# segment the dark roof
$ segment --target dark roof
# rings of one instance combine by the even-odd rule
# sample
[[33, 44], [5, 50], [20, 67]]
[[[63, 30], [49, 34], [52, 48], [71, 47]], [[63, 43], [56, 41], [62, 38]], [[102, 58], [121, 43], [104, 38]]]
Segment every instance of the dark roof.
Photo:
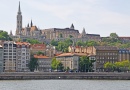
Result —
[[63, 31], [61, 30], [68, 31], [77, 31], [79, 34], [79, 30], [77, 30], [69, 28], [48, 28], [50, 29], [45, 29], [42, 31], [47, 30], [52, 30], [53, 31], [60, 30]]
[[114, 46], [93, 46], [98, 50], [118, 50], [118, 48]]
[[119, 53], [130, 53], [130, 51], [127, 49], [119, 49]]
[[85, 35], [92, 36], [101, 36], [98, 34], [87, 34]]

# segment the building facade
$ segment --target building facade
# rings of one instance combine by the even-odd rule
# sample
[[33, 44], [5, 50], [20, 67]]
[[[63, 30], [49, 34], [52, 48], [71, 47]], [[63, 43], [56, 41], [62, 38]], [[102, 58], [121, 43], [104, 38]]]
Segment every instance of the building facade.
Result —
[[18, 39], [22, 39], [20, 40], [24, 41], [29, 38], [31, 39], [35, 39], [41, 41], [43, 41], [45, 38], [43, 34], [42, 36], [42, 33], [40, 29], [38, 28], [36, 27], [38, 26], [33, 25], [32, 21], [32, 19], [30, 24], [28, 23], [26, 27], [23, 28], [22, 26], [23, 22], [22, 24], [23, 19], [22, 18], [22, 14], [20, 6], [20, 2], [19, 1], [18, 14], [17, 12], [16, 25], [16, 29], [15, 36], [12, 35], [12, 31], [10, 31], [10, 37], [12, 37], [14, 41], [18, 41]]
[[35, 56], [33, 57], [38, 59], [38, 66], [36, 70], [36, 71], [43, 72], [49, 72], [51, 69], [51, 64], [52, 58], [42, 55], [33, 55]]
[[30, 43], [22, 42], [16, 42], [17, 48], [16, 50], [17, 54], [16, 67], [16, 71], [19, 72], [30, 71], [28, 67], [28, 65], [30, 61]]
[[119, 61], [128, 60], [130, 61], [130, 51], [126, 49], [119, 49]]
[[70, 28], [57, 28], [43, 29], [42, 31], [42, 35], [43, 33], [46, 37], [46, 39], [50, 40], [54, 40], [52, 39], [59, 41], [57, 40], [63, 39], [70, 38], [68, 37], [78, 38], [79, 32], [79, 31], [74, 29], [74, 25], [72, 24]]
[[3, 43], [4, 53], [3, 57], [4, 61], [3, 66], [3, 71], [6, 72], [15, 72], [16, 70], [16, 43], [12, 41], [6, 41]]
[[95, 55], [96, 59], [96, 70], [99, 71], [105, 71], [104, 66], [105, 63], [108, 62], [114, 63], [118, 61], [119, 61], [118, 54], [118, 48], [117, 47], [109, 46], [92, 46], [87, 48], [87, 53], [94, 55]]
[[78, 72], [79, 68], [79, 60], [80, 56], [88, 56], [86, 54], [82, 53], [62, 53], [64, 54], [57, 55], [56, 58], [58, 60], [63, 64], [64, 68], [65, 69], [69, 68], [71, 70], [77, 70]]
[[123, 42], [121, 43], [126, 43], [130, 42], [130, 37], [119, 37], [117, 38]]
[[3, 72], [3, 48], [0, 44], [0, 72]]
[[31, 46], [31, 54], [35, 54], [39, 51], [45, 54], [46, 49], [46, 45], [44, 44], [34, 44], [32, 45]]

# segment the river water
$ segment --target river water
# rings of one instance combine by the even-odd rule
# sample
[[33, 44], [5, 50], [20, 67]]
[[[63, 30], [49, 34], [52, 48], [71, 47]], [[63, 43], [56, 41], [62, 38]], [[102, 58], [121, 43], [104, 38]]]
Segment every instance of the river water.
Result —
[[130, 90], [130, 81], [128, 80], [0, 80], [0, 90]]

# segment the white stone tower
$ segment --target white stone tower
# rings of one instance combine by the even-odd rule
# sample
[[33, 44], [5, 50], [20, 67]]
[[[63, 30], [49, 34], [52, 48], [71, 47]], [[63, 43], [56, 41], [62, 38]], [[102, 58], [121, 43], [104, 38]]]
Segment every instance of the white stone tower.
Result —
[[17, 16], [17, 20], [16, 24], [17, 22], [16, 31], [16, 35], [21, 35], [22, 25], [22, 15], [20, 7], [20, 1], [19, 4]]

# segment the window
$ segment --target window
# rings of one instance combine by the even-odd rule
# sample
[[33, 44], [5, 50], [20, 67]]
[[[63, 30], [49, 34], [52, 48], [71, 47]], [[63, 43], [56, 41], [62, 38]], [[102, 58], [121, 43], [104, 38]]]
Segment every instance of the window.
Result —
[[26, 61], [22, 61], [23, 65], [25, 62]]
[[22, 53], [23, 56], [25, 56], [25, 53]]

